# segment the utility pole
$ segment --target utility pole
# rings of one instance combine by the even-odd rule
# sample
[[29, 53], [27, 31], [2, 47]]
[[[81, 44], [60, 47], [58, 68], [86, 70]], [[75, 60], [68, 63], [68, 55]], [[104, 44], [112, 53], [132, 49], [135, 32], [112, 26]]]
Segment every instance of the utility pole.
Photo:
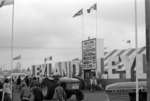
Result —
[[145, 20], [146, 26], [146, 51], [147, 65], [147, 101], [150, 101], [150, 0], [145, 0], [145, 7], [146, 21]]

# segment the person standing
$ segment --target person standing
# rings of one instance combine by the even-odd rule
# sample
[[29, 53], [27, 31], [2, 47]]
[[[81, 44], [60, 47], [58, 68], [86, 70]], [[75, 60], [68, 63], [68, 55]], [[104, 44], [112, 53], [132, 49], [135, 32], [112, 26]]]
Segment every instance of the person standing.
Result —
[[90, 91], [95, 91], [97, 85], [97, 81], [95, 76], [93, 76], [90, 80]]
[[58, 82], [58, 86], [55, 88], [54, 97], [53, 98], [58, 101], [66, 101], [66, 95], [65, 91], [60, 82]]
[[93, 82], [93, 86], [94, 92], [96, 90], [97, 86], [97, 80], [95, 76], [94, 75]]
[[93, 86], [93, 80], [91, 76], [90, 81], [90, 89], [88, 90], [93, 91], [92, 84]]
[[24, 80], [25, 80], [27, 87], [29, 87], [29, 79], [27, 75]]
[[3, 94], [2, 101], [12, 101], [12, 96], [11, 93], [12, 95], [11, 90], [11, 86], [9, 80], [6, 78], [3, 85]]
[[29, 87], [27, 87], [27, 84], [26, 86], [25, 81], [22, 85], [21, 94], [20, 92], [20, 97], [21, 101], [30, 101], [31, 95], [31, 93]]
[[35, 83], [31, 89], [32, 89], [31, 92], [32, 90], [33, 99], [32, 97], [33, 101], [43, 101], [43, 95], [38, 83], [36, 83], [36, 85]]
[[17, 79], [17, 87], [19, 91], [20, 89], [21, 81], [21, 77], [19, 76]]

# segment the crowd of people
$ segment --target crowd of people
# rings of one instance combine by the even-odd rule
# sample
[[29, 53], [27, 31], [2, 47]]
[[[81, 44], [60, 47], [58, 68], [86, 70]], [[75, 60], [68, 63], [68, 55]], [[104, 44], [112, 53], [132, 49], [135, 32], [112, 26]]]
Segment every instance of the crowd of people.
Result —
[[92, 92], [96, 90], [97, 82], [96, 77], [94, 76], [90, 78], [90, 91]]
[[[47, 79], [47, 77], [42, 77], [27, 76], [23, 78], [20, 76], [16, 77], [18, 78], [10, 78], [12, 79], [5, 78], [4, 82], [2, 84], [0, 81], [0, 86], [2, 89], [3, 93], [1, 95], [0, 93], [1, 98], [0, 101], [11, 101], [13, 100], [15, 95], [13, 94], [19, 93], [20, 97], [19, 96], [20, 101], [45, 101], [45, 99], [48, 93], [47, 94], [49, 88], [43, 88], [42, 85], [42, 81], [43, 83], [45, 78]], [[63, 85], [59, 82], [58, 78], [56, 79], [57, 78], [53, 79], [56, 81], [56, 86], [52, 88], [49, 92], [53, 94], [48, 94], [52, 97], [47, 97], [55, 101], [66, 101], [67, 97], [66, 91], [64, 85]], [[97, 90], [97, 86], [99, 85], [99, 81], [98, 83], [97, 80], [95, 76], [92, 76], [89, 80], [89, 90], [93, 92]], [[80, 85], [81, 89], [84, 88], [84, 82], [83, 85]], [[47, 84], [50, 85], [52, 84]], [[81, 79], [80, 81], [82, 81]], [[101, 86], [100, 88], [102, 88]]]
[[[26, 76], [23, 80], [20, 76], [16, 79], [7, 79], [6, 77], [3, 83], [1, 83], [2, 87], [2, 91], [3, 93], [1, 95], [1, 99], [0, 101], [12, 101], [14, 96], [16, 96], [13, 94], [19, 93], [20, 97], [20, 101], [44, 101], [44, 93], [45, 93], [43, 89], [42, 91], [41, 85], [40, 85], [43, 79], [44, 78], [39, 78]], [[66, 101], [66, 97], [65, 99], [66, 94], [64, 89], [58, 81], [57, 86], [55, 89], [54, 95], [53, 96], [53, 100], [56, 101]]]

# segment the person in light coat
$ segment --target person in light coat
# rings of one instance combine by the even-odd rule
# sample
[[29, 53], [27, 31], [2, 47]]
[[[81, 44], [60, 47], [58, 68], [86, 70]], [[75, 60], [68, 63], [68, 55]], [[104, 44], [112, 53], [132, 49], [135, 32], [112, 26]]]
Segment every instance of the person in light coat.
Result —
[[3, 85], [3, 94], [2, 101], [12, 101], [12, 95], [11, 86], [9, 80], [6, 78]]

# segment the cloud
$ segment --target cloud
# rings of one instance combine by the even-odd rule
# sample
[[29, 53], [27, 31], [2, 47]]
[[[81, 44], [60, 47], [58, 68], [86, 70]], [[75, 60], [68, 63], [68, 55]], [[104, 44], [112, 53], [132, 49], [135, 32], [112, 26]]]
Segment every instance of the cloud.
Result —
[[[112, 2], [112, 0], [106, 0], [104, 1], [103, 1], [101, 5], [102, 7], [99, 8], [99, 11], [101, 15], [101, 18], [105, 20], [109, 20], [113, 21], [117, 23], [129, 24], [133, 24], [134, 22], [134, 0], [126, 0], [122, 1], [118, 0], [115, 0], [115, 2]], [[137, 6], [138, 16], [138, 20], [144, 19], [145, 17], [144, 18], [145, 10], [145, 2], [140, 0], [137, 0]], [[142, 22], [138, 23], [141, 24], [141, 23]]]
[[[92, 5], [96, 1], [90, 0], [15, 0], [15, 15], [14, 38], [14, 45], [16, 50], [15, 53], [16, 55], [21, 53], [24, 57], [24, 64], [34, 64], [31, 62], [37, 63], [43, 61], [43, 57], [51, 55], [56, 56], [56, 59], [60, 60], [65, 59], [70, 59], [77, 56], [77, 57], [81, 56], [81, 51], [80, 49], [81, 45], [81, 41], [83, 37], [81, 26], [81, 17], [73, 18], [72, 17], [78, 10], [82, 8], [86, 9]], [[131, 39], [133, 43], [132, 42], [132, 46], [134, 46], [134, 8], [133, 10], [134, 5], [133, 0], [103, 0], [98, 2], [99, 6], [99, 12], [98, 19], [99, 23], [98, 26], [98, 30], [99, 36], [103, 37], [105, 41], [105, 45], [109, 48], [113, 49], [114, 48], [127, 48], [128, 46], [121, 40], [126, 40]], [[11, 7], [10, 6], [0, 9], [0, 28], [1, 32], [0, 37], [0, 47], [10, 47], [11, 29]], [[144, 2], [138, 1], [138, 22], [139, 40], [139, 44], [143, 45], [145, 36], [144, 35], [145, 26], [144, 25]], [[95, 16], [93, 12], [93, 15], [85, 15], [85, 23], [84, 27], [85, 32], [86, 40], [88, 36], [94, 36], [96, 27], [95, 22]]]

